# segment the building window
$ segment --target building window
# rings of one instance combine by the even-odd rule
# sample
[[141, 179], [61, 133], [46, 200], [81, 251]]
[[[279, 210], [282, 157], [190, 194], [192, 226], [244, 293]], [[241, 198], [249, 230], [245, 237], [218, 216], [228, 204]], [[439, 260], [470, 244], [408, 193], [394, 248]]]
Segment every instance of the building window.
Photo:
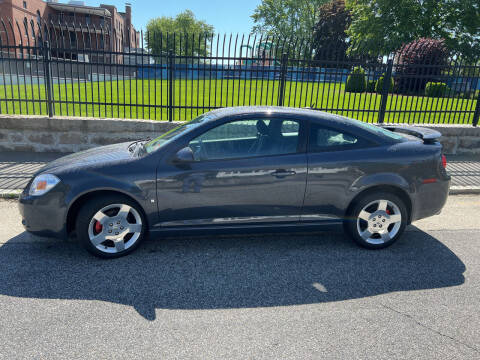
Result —
[[70, 43], [71, 47], [76, 47], [77, 43], [76, 44], [77, 40], [77, 37], [75, 32], [70, 32]]
[[38, 9], [37, 12], [37, 23], [40, 24], [41, 22], [41, 15]]
[[26, 9], [27, 9], [27, 2], [25, 1], [23, 1], [23, 8]]
[[25, 33], [25, 37], [28, 37], [28, 22], [26, 18], [24, 18], [24, 25]]
[[84, 39], [85, 44], [85, 48], [90, 49], [91, 47], [91, 41], [89, 33]]
[[85, 19], [86, 25], [91, 25], [91, 20], [90, 15], [85, 15]]

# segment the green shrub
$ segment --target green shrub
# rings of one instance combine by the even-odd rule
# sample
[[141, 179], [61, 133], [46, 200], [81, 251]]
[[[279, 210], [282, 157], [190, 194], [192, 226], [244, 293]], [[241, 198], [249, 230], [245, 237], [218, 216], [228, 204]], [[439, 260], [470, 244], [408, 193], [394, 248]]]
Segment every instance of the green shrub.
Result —
[[[385, 74], [381, 74], [383, 75], [377, 80], [375, 88], [376, 93], [381, 94], [382, 94], [383, 90], [384, 82], [384, 78]], [[390, 79], [390, 85], [387, 91], [389, 93], [393, 92], [394, 86], [394, 81], [392, 76]]]
[[346, 81], [345, 90], [347, 92], [365, 92], [366, 88], [366, 81], [365, 70], [361, 67], [355, 67], [351, 73], [348, 77]]
[[448, 85], [442, 82], [429, 82], [426, 84], [425, 91], [425, 95], [428, 97], [442, 97], [446, 95], [449, 90]]
[[366, 91], [370, 93], [371, 93], [375, 92], [376, 82], [375, 80], [368, 80], [367, 82]]

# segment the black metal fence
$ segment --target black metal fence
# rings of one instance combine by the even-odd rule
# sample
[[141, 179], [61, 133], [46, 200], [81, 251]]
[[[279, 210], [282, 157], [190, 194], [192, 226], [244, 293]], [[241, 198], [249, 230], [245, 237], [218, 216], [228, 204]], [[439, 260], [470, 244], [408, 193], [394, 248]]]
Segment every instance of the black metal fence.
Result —
[[[317, 54], [309, 41], [249, 35], [217, 35], [213, 36], [180, 34], [140, 33], [140, 49], [125, 48], [126, 39], [114, 29], [89, 27], [81, 24], [41, 23], [31, 20], [21, 24], [3, 19], [0, 23], [0, 114], [42, 114], [46, 115], [133, 118], [164, 120], [188, 120], [212, 109], [229, 106], [254, 105], [274, 105], [311, 108], [343, 115], [370, 122], [477, 124], [480, 114], [480, 65], [464, 64], [458, 57], [451, 56], [447, 63], [441, 64], [427, 60], [421, 64], [407, 65], [394, 56], [381, 56], [377, 58], [357, 59], [343, 57], [334, 49]], [[444, 83], [438, 91], [425, 92], [430, 83]], [[349, 76], [360, 82], [360, 87], [346, 84]], [[397, 85], [408, 83], [407, 87]]]

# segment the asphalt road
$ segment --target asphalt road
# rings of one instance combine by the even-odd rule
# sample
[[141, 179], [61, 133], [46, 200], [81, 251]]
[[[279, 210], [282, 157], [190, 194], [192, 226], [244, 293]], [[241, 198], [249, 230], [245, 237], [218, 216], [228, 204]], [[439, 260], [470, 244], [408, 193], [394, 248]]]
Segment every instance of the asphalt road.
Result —
[[0, 201], [0, 358], [11, 359], [31, 358], [37, 359], [74, 358], [101, 359], [179, 358], [220, 359], [241, 358], [316, 359], [323, 358], [358, 359], [480, 359], [480, 196], [456, 196], [450, 198], [443, 214], [414, 224], [397, 244], [385, 250], [371, 251], [358, 248], [340, 233], [265, 235], [242, 237], [211, 237], [150, 239], [133, 255], [115, 260], [99, 260], [87, 254], [75, 242], [36, 238], [23, 232], [15, 201]]

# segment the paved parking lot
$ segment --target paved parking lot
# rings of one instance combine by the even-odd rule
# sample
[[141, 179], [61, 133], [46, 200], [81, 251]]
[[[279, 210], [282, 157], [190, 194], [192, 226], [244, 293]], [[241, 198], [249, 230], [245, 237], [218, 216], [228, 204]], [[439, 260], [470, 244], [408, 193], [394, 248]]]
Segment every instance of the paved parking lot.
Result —
[[75, 242], [35, 238], [23, 232], [15, 201], [0, 200], [1, 231], [0, 236], [0, 358], [63, 358], [201, 358], [296, 358], [463, 359], [480, 358], [480, 232], [478, 222], [480, 211], [480, 196], [456, 196], [451, 198], [442, 215], [415, 223], [395, 246], [381, 251], [369, 251], [358, 248], [339, 232], [308, 234], [265, 235], [242, 237], [210, 237], [150, 239], [136, 252], [130, 256], [110, 261], [100, 260], [85, 253]]

